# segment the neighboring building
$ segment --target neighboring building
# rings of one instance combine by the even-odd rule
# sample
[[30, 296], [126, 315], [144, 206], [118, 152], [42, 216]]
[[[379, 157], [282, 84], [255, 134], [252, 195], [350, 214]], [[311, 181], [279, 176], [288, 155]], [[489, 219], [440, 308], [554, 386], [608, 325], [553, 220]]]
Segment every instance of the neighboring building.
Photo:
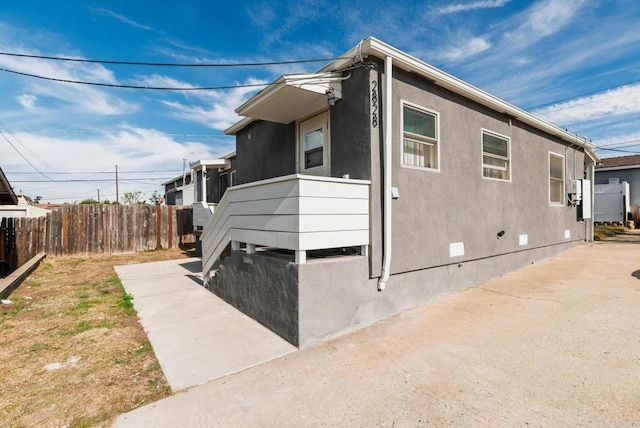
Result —
[[185, 173], [161, 184], [163, 185], [165, 190], [164, 203], [167, 205], [193, 205], [193, 184], [191, 180], [191, 171], [186, 171]]
[[207, 288], [297, 346], [303, 346], [362, 327], [446, 293], [453, 292], [577, 246], [592, 238], [591, 204], [593, 169], [598, 159], [591, 144], [376, 39], [370, 37], [314, 74], [283, 76], [235, 110], [244, 118], [225, 132], [236, 137], [235, 180], [220, 199], [202, 235], [203, 273]]
[[5, 206], [13, 205], [17, 205], [18, 203], [17, 197], [12, 188], [9, 182], [1, 168], [0, 169], [0, 205]]
[[5, 217], [40, 217], [45, 216], [50, 211], [42, 208], [36, 207], [30, 198], [23, 195], [16, 195], [10, 185], [1, 168], [0, 169], [0, 218]]
[[189, 164], [190, 169], [182, 175], [163, 183], [165, 191], [165, 205], [193, 205], [193, 226], [194, 232], [197, 238], [213, 213], [217, 204], [227, 188], [235, 184], [235, 151], [219, 159], [209, 160], [199, 160]]
[[191, 172], [191, 176], [195, 178], [193, 192], [193, 218], [194, 232], [197, 238], [211, 217], [218, 203], [228, 187], [232, 186], [235, 182], [235, 152], [218, 159], [212, 160], [201, 160], [190, 163]]
[[[615, 203], [620, 209], [612, 210], [621, 213], [621, 220], [615, 220], [621, 222], [632, 218], [636, 223], [640, 222], [638, 214], [638, 206], [640, 206], [640, 155], [630, 155], [617, 157], [603, 158], [600, 163], [596, 166], [595, 173], [595, 184], [601, 192], [596, 192], [596, 206], [607, 207], [607, 212], [611, 211], [610, 203]], [[618, 198], [613, 196], [610, 184], [614, 187], [622, 186], [628, 191], [628, 199], [617, 202]], [[609, 216], [601, 219], [596, 216], [595, 221], [612, 221]], [[608, 196], [603, 196], [604, 200], [600, 201], [599, 193]], [[624, 182], [628, 184], [624, 187]]]

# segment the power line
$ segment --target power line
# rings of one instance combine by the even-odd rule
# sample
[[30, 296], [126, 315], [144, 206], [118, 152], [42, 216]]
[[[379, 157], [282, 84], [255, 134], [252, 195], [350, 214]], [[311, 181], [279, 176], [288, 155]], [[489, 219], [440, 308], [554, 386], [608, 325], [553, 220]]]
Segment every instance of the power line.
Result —
[[350, 59], [350, 57], [320, 58], [316, 59], [293, 60], [256, 62], [236, 63], [162, 63], [148, 62], [126, 61], [109, 60], [87, 59], [65, 57], [15, 53], [5, 52], [0, 52], [0, 55], [18, 57], [49, 60], [70, 62], [107, 64], [118, 65], [152, 66], [161, 67], [216, 67], [220, 68], [229, 67], [246, 67], [263, 66], [282, 65], [297, 64], [319, 62], [327, 62], [342, 59]]
[[79, 84], [93, 86], [117, 88], [130, 89], [155, 90], [174, 91], [188, 91], [211, 90], [218, 90], [242, 88], [255, 87], [263, 87], [271, 85], [267, 83], [261, 84], [228, 85], [224, 86], [200, 87], [161, 87], [147, 86], [127, 85], [81, 81], [49, 77], [2, 68], [0, 68], [0, 71], [44, 80], [64, 83]]
[[[562, 103], [568, 101], [597, 94], [603, 92], [624, 87], [633, 84], [640, 83], [640, 79], [624, 83], [603, 88], [590, 92], [584, 93], [579, 95], [568, 97], [563, 99], [557, 100], [526, 108], [527, 111], [535, 110], [540, 108]], [[573, 107], [575, 106], [571, 106], [566, 108], [550, 111], [557, 111]]]
[[[20, 128], [19, 131], [26, 132], [47, 132], [66, 133], [87, 134], [100, 135], [107, 131], [101, 130], [91, 130], [69, 129], [61, 129], [39, 128]], [[163, 135], [169, 136], [182, 137], [188, 137], [211, 138], [218, 138], [221, 136], [213, 134], [197, 134], [184, 132], [180, 133], [174, 132], [176, 133], [163, 132]]]
[[[11, 180], [12, 183], [68, 183], [91, 182], [113, 182], [113, 179], [50, 179], [48, 180]], [[166, 180], [171, 179], [164, 177], [150, 177], [146, 178], [119, 178], [119, 181], [126, 181], [139, 182], [143, 184], [154, 184], [146, 182], [161, 180]]]
[[9, 144], [33, 169], [39, 173], [44, 177], [50, 180], [52, 180], [48, 176], [38, 169], [34, 164], [29, 161], [26, 156], [24, 156], [10, 140], [0, 128], [0, 134]]
[[[264, 83], [250, 84], [228, 85], [205, 87], [197, 87], [193, 86], [187, 87], [161, 87], [149, 86], [127, 85], [107, 83], [82, 81], [49, 77], [2, 68], [0, 68], [1, 71], [18, 75], [35, 78], [43, 80], [65, 83], [77, 84], [102, 87], [129, 89], [154, 90], [171, 91], [190, 91], [213, 90], [218, 90], [273, 86], [280, 83]], [[372, 63], [361, 63], [341, 70], [346, 71], [361, 67], [370, 67]], [[307, 80], [308, 78], [304, 77], [297, 80]], [[330, 71], [322, 74], [330, 75]], [[319, 75], [317, 79], [322, 79]]]
[[596, 147], [596, 150], [605, 151], [609, 151], [626, 153], [635, 154], [640, 154], [640, 151], [638, 150], [626, 150], [622, 149], [608, 148]]
[[[115, 174], [111, 171], [57, 171], [49, 174], [53, 175], [58, 174], [64, 175], [81, 174], [104, 174], [111, 175]], [[177, 170], [149, 170], [145, 171], [123, 170], [119, 170], [119, 172], [124, 173], [131, 174], [164, 173], [181, 173], [182, 170], [175, 169]], [[34, 172], [13, 172], [5, 171], [6, 174], [24, 175], [39, 174]]]
[[629, 140], [611, 144], [604, 146], [599, 146], [602, 148], [610, 148], [612, 147], [623, 146], [628, 144], [631, 146], [636, 145], [638, 144], [630, 144], [631, 143], [640, 143], [640, 139], [636, 139], [632, 140]]
[[5, 129], [6, 132], [13, 137], [13, 139], [19, 143], [29, 154], [37, 159], [42, 163], [48, 167], [53, 171], [56, 169], [54, 168], [40, 157], [39, 155], [31, 150], [13, 131], [12, 129], [7, 126], [4, 122], [0, 120], [0, 127]]

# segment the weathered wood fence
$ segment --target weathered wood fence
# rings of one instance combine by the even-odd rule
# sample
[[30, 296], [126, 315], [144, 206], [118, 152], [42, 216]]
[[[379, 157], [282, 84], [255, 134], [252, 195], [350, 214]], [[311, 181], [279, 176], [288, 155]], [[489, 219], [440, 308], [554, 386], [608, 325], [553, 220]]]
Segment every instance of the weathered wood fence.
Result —
[[192, 232], [192, 207], [156, 205], [129, 205], [75, 204], [55, 209], [45, 217], [35, 218], [2, 218], [2, 230], [0, 236], [0, 260], [6, 260], [0, 268], [9, 272], [0, 271], [6, 275], [40, 252], [44, 252], [49, 256], [56, 256], [89, 253], [122, 253], [172, 248], [195, 242]]

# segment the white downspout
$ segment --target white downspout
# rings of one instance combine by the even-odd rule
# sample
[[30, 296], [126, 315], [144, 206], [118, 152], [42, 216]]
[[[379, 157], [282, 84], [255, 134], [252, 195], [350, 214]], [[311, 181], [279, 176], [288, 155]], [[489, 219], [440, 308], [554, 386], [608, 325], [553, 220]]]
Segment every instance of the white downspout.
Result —
[[[585, 226], [586, 228], [586, 238], [587, 242], [594, 242], [594, 200], [595, 192], [594, 194], [595, 180], [595, 167], [593, 163], [587, 166], [587, 179], [591, 181], [590, 195], [590, 199], [591, 207], [590, 205], [591, 218], [587, 219]], [[588, 156], [585, 149], [585, 157]], [[584, 196], [583, 199], [584, 202]]]
[[392, 196], [391, 188], [392, 186], [392, 141], [393, 134], [392, 129], [392, 69], [393, 65], [391, 56], [387, 56], [385, 62], [385, 85], [384, 108], [384, 119], [383, 123], [384, 129], [383, 164], [383, 259], [381, 276], [378, 282], [378, 290], [381, 291], [385, 289], [386, 283], [389, 278], [392, 252], [392, 212], [391, 208]]

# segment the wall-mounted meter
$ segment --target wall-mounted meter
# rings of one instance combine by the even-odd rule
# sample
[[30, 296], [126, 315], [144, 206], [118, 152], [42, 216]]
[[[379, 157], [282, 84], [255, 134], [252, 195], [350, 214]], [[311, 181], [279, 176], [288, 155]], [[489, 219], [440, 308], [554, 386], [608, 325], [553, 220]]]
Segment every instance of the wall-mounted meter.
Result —
[[582, 199], [582, 180], [569, 180], [566, 185], [566, 191], [568, 195], [569, 202], [572, 206], [576, 206]]

